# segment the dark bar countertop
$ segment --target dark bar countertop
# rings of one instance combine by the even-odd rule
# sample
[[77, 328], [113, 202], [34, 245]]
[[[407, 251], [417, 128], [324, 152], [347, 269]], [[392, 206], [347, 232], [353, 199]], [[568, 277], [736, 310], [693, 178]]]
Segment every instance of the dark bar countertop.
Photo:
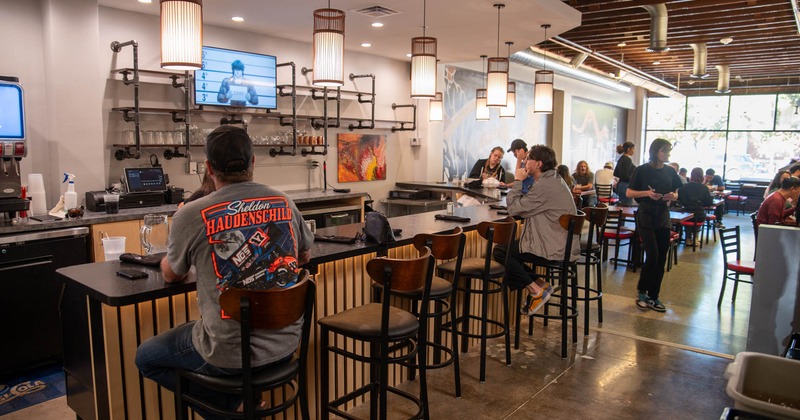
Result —
[[[196, 290], [194, 280], [186, 280], [180, 283], [166, 283], [161, 276], [160, 270], [117, 261], [77, 265], [59, 269], [58, 273], [68, 278], [71, 285], [75, 286], [94, 299], [112, 306], [122, 306]], [[389, 218], [392, 229], [403, 229], [396, 242], [389, 244], [388, 248], [409, 245], [417, 233], [439, 233], [449, 231], [459, 225], [466, 231], [474, 230], [481, 221], [502, 219], [508, 216], [498, 214], [487, 205], [457, 208], [453, 215], [471, 218], [469, 222], [440, 221], [433, 218], [437, 214], [444, 214], [445, 211], [432, 212]], [[357, 241], [353, 244], [346, 244], [323, 242], [315, 242], [312, 248], [312, 258], [308, 266], [312, 267], [324, 263], [373, 252], [377, 252], [388, 247], [372, 243]], [[332, 235], [352, 237], [361, 230], [363, 223], [317, 229], [317, 235]], [[149, 278], [131, 281], [114, 275], [120, 267], [135, 268], [148, 272]]]
[[[119, 222], [142, 219], [145, 214], [166, 214], [171, 215], [178, 209], [177, 204], [167, 204], [159, 206], [126, 209], [122, 209], [116, 214], [108, 214], [104, 212], [93, 212], [86, 210], [81, 218], [75, 219], [64, 219], [57, 221], [40, 222], [28, 219], [15, 224], [5, 223], [0, 223], [0, 235], [81, 226], [87, 226], [95, 224]], [[357, 198], [367, 195], [363, 192], [336, 193], [331, 190], [324, 191], [320, 190], [297, 190], [285, 192], [296, 204], [303, 204], [341, 199]]]

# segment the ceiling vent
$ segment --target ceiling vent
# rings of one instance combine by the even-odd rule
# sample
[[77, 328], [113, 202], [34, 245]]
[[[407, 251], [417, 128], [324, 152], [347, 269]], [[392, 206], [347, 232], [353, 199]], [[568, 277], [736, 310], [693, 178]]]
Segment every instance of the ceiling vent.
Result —
[[401, 12], [379, 5], [375, 5], [377, 6], [372, 6], [355, 10], [354, 12], [368, 16], [374, 18], [382, 18], [398, 14]]

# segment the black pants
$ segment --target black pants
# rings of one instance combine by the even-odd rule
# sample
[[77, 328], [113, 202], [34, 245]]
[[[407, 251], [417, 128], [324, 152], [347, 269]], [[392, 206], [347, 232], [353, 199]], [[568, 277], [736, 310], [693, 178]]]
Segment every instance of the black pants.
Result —
[[715, 208], [714, 213], [716, 217], [716, 222], [720, 224], [722, 223], [722, 220], [725, 208], [726, 203], [722, 203], [724, 204], [719, 205]]
[[651, 299], [657, 299], [659, 295], [664, 273], [670, 237], [670, 229], [666, 228], [652, 229], [639, 228], [638, 231], [645, 254], [645, 261], [642, 268], [637, 288], [641, 292], [646, 292]]
[[[530, 263], [537, 267], [545, 264], [547, 260], [530, 253], [519, 253], [519, 241], [513, 241], [511, 245], [507, 263], [505, 267], [508, 273], [508, 278], [507, 285], [512, 290], [519, 290], [524, 288], [540, 276], [529, 270], [524, 263]], [[493, 254], [494, 260], [504, 265], [507, 251], [503, 246], [498, 245], [494, 249]]]

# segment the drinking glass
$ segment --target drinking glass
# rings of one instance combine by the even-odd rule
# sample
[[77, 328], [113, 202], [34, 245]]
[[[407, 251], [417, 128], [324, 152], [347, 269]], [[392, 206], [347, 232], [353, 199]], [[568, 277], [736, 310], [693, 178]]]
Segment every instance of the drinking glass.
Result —
[[144, 216], [144, 221], [140, 233], [140, 237], [142, 245], [145, 250], [146, 254], [152, 254], [163, 253], [167, 251], [169, 235], [169, 223], [167, 215], [148, 214]]

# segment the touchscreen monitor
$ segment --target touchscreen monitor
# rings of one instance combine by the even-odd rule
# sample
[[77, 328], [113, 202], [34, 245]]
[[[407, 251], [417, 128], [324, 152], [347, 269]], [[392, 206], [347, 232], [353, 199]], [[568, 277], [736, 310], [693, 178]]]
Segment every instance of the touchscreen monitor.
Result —
[[152, 167], [148, 168], [125, 168], [125, 180], [128, 192], [132, 193], [141, 192], [163, 191], [167, 190], [165, 178], [162, 167]]
[[0, 140], [25, 140], [25, 134], [24, 105], [23, 96], [23, 91], [19, 84], [11, 82], [0, 81]]

